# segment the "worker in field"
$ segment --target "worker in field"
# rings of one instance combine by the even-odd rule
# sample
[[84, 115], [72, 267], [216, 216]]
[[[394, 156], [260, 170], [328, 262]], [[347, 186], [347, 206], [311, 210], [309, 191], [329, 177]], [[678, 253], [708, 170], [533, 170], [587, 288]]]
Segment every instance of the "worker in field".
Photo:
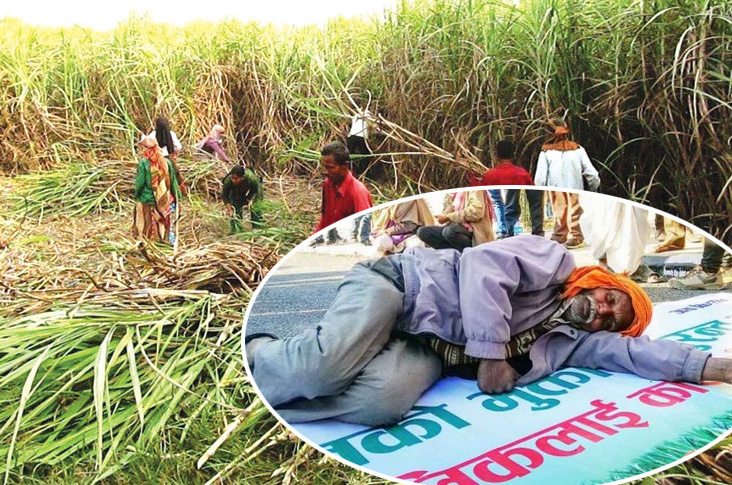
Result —
[[[355, 178], [350, 169], [350, 154], [348, 148], [342, 142], [336, 141], [325, 146], [321, 151], [321, 165], [327, 175], [322, 187], [322, 194], [321, 217], [315, 229], [316, 232], [348, 216], [369, 208], [373, 205], [371, 196], [364, 184]], [[363, 221], [363, 226], [356, 231], [367, 236], [370, 232], [370, 216]], [[338, 242], [340, 238], [335, 229], [331, 229], [328, 234], [328, 243]], [[323, 243], [322, 237], [312, 242], [317, 245]]]
[[208, 135], [198, 143], [197, 148], [209, 155], [214, 155], [219, 159], [227, 163], [231, 163], [231, 160], [226, 153], [222, 145], [225, 133], [225, 129], [222, 125], [214, 124]]
[[[155, 129], [146, 136], [155, 138], [159, 149], [164, 157], [172, 163], [178, 187], [181, 194], [187, 193], [186, 181], [178, 165], [178, 159], [183, 147], [178, 137], [175, 132], [171, 130], [169, 120], [163, 116], [159, 116], [155, 121]], [[171, 244], [175, 244], [177, 229], [177, 217], [172, 217], [168, 229], [168, 239]], [[172, 214], [179, 213], [180, 209], [178, 205], [181, 199], [177, 198], [173, 202], [171, 208]]]
[[230, 228], [232, 234], [241, 232], [242, 226], [243, 208], [249, 204], [250, 209], [250, 221], [253, 228], [261, 227], [263, 223], [263, 191], [261, 179], [255, 174], [253, 170], [245, 168], [243, 165], [235, 165], [223, 179], [222, 198], [231, 213]]
[[151, 136], [144, 136], [140, 142], [143, 152], [138, 165], [134, 191], [135, 203], [132, 232], [134, 237], [142, 237], [163, 242], [170, 241], [171, 227], [176, 213], [175, 208], [176, 201], [180, 200], [181, 194], [177, 179], [175, 166], [170, 159], [164, 156], [155, 137]]

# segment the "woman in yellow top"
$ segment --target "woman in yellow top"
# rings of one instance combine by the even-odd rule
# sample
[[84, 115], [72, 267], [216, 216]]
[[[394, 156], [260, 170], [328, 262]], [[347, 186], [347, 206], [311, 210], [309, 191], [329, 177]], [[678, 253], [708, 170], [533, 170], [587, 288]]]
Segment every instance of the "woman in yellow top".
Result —
[[445, 226], [427, 226], [420, 228], [417, 232], [418, 237], [428, 246], [437, 249], [454, 249], [461, 251], [466, 248], [494, 240], [491, 211], [491, 203], [486, 190], [472, 190], [447, 194], [444, 201], [443, 213], [434, 216], [438, 223]]

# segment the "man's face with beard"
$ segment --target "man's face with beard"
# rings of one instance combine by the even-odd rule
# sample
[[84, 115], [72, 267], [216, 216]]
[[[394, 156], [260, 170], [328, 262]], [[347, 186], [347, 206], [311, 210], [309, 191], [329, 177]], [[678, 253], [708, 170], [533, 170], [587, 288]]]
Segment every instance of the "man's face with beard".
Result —
[[613, 332], [619, 332], [629, 327], [635, 317], [630, 297], [623, 291], [616, 289], [597, 288], [590, 290], [584, 290], [570, 300], [570, 305], [563, 316], [578, 327], [588, 332], [595, 332], [603, 330]]
[[342, 164], [338, 163], [333, 155], [321, 156], [321, 165], [325, 173], [326, 177], [330, 179], [333, 184], [337, 187], [345, 180], [350, 170], [348, 163]]

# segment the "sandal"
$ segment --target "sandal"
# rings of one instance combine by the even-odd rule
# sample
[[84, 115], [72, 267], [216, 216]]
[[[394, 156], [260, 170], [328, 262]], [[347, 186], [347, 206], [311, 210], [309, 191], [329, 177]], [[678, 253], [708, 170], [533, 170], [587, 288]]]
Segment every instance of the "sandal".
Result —
[[630, 277], [634, 282], [643, 283], [651, 283], [649, 284], [660, 283], [666, 280], [659, 274], [651, 270], [647, 265], [641, 264], [637, 269]]
[[670, 243], [666, 244], [662, 244], [653, 249], [652, 253], [660, 253], [668, 251], [679, 250], [680, 250], [684, 249], [685, 245], [684, 244], [674, 243]]
[[652, 284], [661, 283], [665, 281], [666, 279], [662, 276], [655, 272], [651, 272], [646, 279], [646, 283]]

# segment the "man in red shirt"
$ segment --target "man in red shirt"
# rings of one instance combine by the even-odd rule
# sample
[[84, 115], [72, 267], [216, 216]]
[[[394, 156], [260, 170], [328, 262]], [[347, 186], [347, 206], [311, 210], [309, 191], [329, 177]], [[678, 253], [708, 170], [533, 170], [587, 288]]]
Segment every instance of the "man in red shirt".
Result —
[[[497, 162], [494, 167], [485, 172], [481, 180], [481, 185], [535, 185], [529, 172], [513, 163], [515, 148], [514, 144], [508, 139], [503, 139], [497, 145]], [[532, 225], [531, 234], [544, 236], [543, 221], [543, 192], [539, 190], [527, 190], [526, 193], [529, 205]], [[519, 202], [519, 189], [506, 189], [505, 213], [507, 237], [513, 236], [515, 223], [520, 218], [521, 210]]]
[[350, 155], [346, 145], [338, 141], [326, 145], [321, 151], [321, 164], [327, 175], [322, 187], [322, 196], [321, 217], [315, 229], [316, 232], [348, 216], [369, 208], [373, 205], [370, 194], [366, 187], [352, 175], [350, 168]]

